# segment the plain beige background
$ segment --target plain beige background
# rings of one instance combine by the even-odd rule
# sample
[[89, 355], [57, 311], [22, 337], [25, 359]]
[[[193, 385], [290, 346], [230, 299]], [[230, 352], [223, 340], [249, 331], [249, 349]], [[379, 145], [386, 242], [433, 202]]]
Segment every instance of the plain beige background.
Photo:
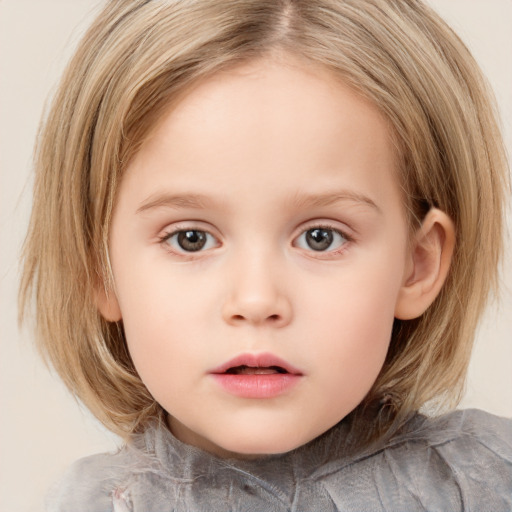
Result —
[[[0, 510], [24, 512], [42, 510], [45, 490], [72, 461], [87, 454], [112, 449], [118, 442], [70, 397], [58, 380], [47, 371], [34, 352], [29, 331], [18, 332], [16, 301], [18, 278], [18, 255], [27, 225], [31, 195], [31, 153], [38, 123], [46, 98], [53, 89], [63, 67], [101, 0], [0, 0], [0, 302], [0, 426]], [[471, 48], [493, 85], [502, 115], [507, 146], [512, 155], [512, 6], [512, 0], [428, 0], [449, 21]], [[512, 418], [512, 252], [509, 244], [503, 277], [504, 288], [501, 305], [491, 307], [479, 331], [463, 407], [477, 407]]]

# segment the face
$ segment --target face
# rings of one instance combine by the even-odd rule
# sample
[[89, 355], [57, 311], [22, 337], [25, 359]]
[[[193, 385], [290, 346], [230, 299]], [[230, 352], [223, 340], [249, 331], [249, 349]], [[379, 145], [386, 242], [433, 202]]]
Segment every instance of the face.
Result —
[[178, 439], [222, 456], [287, 452], [319, 436], [352, 411], [367, 394], [385, 362], [397, 301], [408, 272], [408, 230], [396, 175], [396, 163], [387, 123], [374, 107], [322, 69], [303, 65], [290, 59], [285, 66], [266, 59], [217, 74], [198, 85], [164, 117], [129, 165], [121, 183], [112, 222], [110, 248], [115, 290], [109, 309], [122, 318], [130, 354], [144, 384], [169, 415], [168, 425]]

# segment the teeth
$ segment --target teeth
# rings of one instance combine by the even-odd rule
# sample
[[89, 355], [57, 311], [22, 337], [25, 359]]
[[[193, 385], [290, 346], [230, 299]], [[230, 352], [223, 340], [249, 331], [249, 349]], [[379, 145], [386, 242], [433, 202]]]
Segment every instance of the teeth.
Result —
[[289, 373], [284, 369], [278, 366], [264, 367], [252, 367], [244, 365], [231, 368], [226, 371], [227, 374], [248, 375], [259, 375], [280, 374]]

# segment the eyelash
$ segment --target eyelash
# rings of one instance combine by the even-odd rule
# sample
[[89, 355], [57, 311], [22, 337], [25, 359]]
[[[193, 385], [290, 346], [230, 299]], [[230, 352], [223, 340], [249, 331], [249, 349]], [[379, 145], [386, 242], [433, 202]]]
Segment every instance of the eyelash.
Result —
[[[346, 245], [353, 241], [353, 237], [336, 227], [327, 223], [313, 224], [304, 229], [303, 227], [299, 234], [293, 238], [293, 246], [300, 248], [296, 243], [299, 238], [314, 230], [323, 230], [331, 232], [343, 239], [340, 247], [336, 249], [326, 250], [316, 250], [312, 248], [302, 248], [305, 252], [310, 252], [317, 255], [317, 257], [326, 257], [339, 255], [346, 250]], [[163, 233], [158, 239], [159, 243], [168, 251], [179, 256], [192, 258], [197, 254], [209, 249], [213, 247], [201, 248], [196, 251], [188, 251], [182, 248], [178, 249], [171, 247], [170, 241], [173, 237], [190, 232], [203, 233], [208, 237], [215, 239], [217, 238], [206, 230], [191, 226], [192, 227], [179, 227]], [[208, 240], [206, 240], [205, 245], [208, 245]]]

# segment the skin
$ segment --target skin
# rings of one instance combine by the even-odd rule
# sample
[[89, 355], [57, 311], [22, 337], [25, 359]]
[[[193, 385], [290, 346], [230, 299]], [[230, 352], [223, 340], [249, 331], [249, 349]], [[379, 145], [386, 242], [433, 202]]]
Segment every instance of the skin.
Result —
[[[394, 317], [416, 317], [429, 305], [442, 285], [451, 252], [450, 221], [440, 212], [433, 212], [412, 243], [397, 177], [396, 161], [388, 125], [377, 109], [326, 71], [289, 58], [285, 63], [265, 59], [217, 74], [198, 84], [167, 113], [131, 162], [121, 183], [111, 226], [110, 253], [116, 290], [98, 299], [100, 311], [110, 321], [123, 321], [128, 347], [138, 373], [150, 392], [169, 414], [168, 426], [179, 440], [219, 455], [244, 457], [289, 451], [319, 436], [342, 419], [362, 401], [379, 374], [387, 352]], [[273, 398], [242, 398], [226, 392], [212, 377], [211, 370], [241, 354], [273, 353], [301, 371], [298, 384]], [[201, 251], [185, 251], [178, 242], [178, 231], [197, 230], [207, 239]], [[312, 250], [306, 234], [321, 227], [334, 238], [326, 250]]]

